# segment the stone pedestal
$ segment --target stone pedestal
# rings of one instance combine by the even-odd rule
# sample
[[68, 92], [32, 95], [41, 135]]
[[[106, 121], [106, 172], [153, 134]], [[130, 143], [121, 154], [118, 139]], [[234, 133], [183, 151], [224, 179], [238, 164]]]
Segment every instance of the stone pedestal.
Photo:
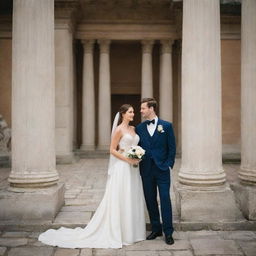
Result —
[[99, 126], [98, 149], [101, 150], [108, 150], [110, 145], [111, 125], [111, 99], [110, 76], [110, 58], [109, 56], [110, 40], [98, 40], [100, 47], [100, 56], [99, 79], [99, 101], [98, 128]]
[[32, 224], [34, 222], [52, 222], [57, 214], [64, 203], [64, 197], [65, 187], [62, 183], [46, 189], [34, 189], [12, 188], [6, 191], [1, 190], [0, 195], [0, 217], [1, 223], [8, 222], [9, 225], [18, 225], [22, 223]]
[[181, 221], [192, 222], [216, 223], [220, 222], [232, 222], [239, 221], [244, 219], [235, 201], [234, 193], [227, 185], [209, 188], [208, 190], [204, 189], [200, 189], [193, 187], [188, 188], [188, 187], [177, 183], [174, 187], [175, 194], [176, 200], [176, 205]]
[[231, 186], [235, 193], [236, 199], [242, 212], [246, 219], [251, 220], [256, 220], [256, 186], [252, 186], [244, 184], [232, 184]]
[[141, 98], [152, 97], [153, 97], [153, 82], [152, 63], [152, 52], [154, 41], [152, 40], [144, 40], [140, 43], [142, 43], [142, 70], [141, 77], [142, 75], [141, 84], [142, 82], [141, 89]]

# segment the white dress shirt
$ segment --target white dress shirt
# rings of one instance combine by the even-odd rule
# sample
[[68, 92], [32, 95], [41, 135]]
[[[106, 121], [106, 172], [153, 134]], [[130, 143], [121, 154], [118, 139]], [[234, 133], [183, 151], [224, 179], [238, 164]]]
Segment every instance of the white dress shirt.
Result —
[[158, 119], [157, 115], [154, 119], [155, 119], [155, 123], [154, 124], [152, 123], [151, 122], [148, 126], [147, 124], [147, 129], [151, 137], [152, 136], [153, 136], [154, 133], [157, 125]]

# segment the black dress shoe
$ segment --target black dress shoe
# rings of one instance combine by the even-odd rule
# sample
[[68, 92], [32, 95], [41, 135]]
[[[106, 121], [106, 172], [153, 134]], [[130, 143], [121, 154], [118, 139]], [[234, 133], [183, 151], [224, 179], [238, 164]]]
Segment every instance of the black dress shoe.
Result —
[[165, 239], [166, 244], [170, 245], [174, 244], [174, 240], [172, 236], [173, 235], [167, 235], [166, 234]]
[[152, 233], [148, 235], [146, 239], [148, 240], [152, 240], [156, 238], [157, 237], [162, 236], [162, 232], [160, 231], [158, 232], [152, 232]]

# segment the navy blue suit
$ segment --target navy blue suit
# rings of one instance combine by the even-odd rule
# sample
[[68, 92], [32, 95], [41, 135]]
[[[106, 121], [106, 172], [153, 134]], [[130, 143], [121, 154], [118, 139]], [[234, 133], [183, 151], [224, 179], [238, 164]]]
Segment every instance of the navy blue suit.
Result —
[[[172, 169], [175, 161], [176, 148], [175, 139], [172, 124], [166, 121], [159, 119], [153, 136], [148, 133], [146, 121], [140, 124], [136, 127], [136, 132], [140, 137], [139, 145], [146, 150], [145, 155], [140, 163], [140, 172], [142, 179], [144, 193], [153, 233], [154, 232], [164, 231], [165, 235], [169, 235], [173, 233], [172, 214], [172, 210], [169, 192], [170, 190], [170, 166]], [[161, 208], [161, 215], [163, 223], [163, 227], [161, 224], [157, 201], [157, 187], [159, 192]]]

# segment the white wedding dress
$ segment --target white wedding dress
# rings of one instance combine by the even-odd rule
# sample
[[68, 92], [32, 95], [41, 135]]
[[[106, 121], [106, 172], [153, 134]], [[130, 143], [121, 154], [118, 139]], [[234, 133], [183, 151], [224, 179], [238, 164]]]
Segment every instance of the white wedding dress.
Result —
[[[80, 227], [73, 229], [61, 227], [61, 228], [57, 230], [51, 229], [41, 234], [38, 239], [43, 243], [54, 246], [66, 248], [120, 248], [124, 245], [128, 245], [140, 241], [145, 240], [146, 233], [145, 228], [144, 201], [142, 184], [138, 168], [131, 165], [124, 161], [118, 159], [112, 156], [112, 162], [109, 168], [108, 174], [109, 173], [104, 196], [92, 219], [84, 229]], [[118, 147], [126, 152], [130, 147], [139, 143], [139, 136], [126, 133], [121, 139]]]

